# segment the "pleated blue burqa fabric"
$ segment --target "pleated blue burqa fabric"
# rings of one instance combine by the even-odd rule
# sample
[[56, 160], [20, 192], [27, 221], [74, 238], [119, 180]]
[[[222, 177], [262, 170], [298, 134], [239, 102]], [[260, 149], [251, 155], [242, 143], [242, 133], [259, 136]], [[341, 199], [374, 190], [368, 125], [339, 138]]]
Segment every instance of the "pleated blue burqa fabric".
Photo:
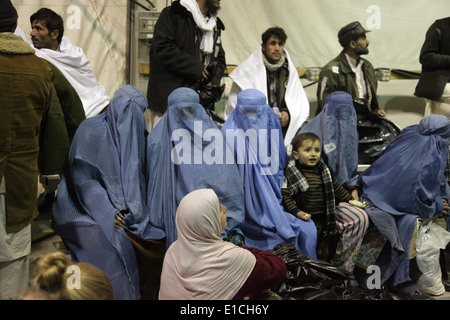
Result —
[[148, 228], [148, 210], [146, 204], [145, 162], [146, 126], [143, 113], [147, 107], [146, 96], [137, 88], [127, 85], [117, 90], [112, 99], [106, 112], [85, 120], [80, 125], [74, 137], [68, 157], [68, 167], [59, 187], [53, 210], [53, 228], [69, 248], [75, 260], [93, 264], [106, 273], [111, 279], [114, 289], [115, 300], [140, 299], [138, 270], [135, 254], [131, 243], [125, 231], [114, 226], [115, 215], [121, 212], [127, 212], [126, 219], [129, 230], [141, 236], [144, 230]]
[[204, 188], [213, 189], [217, 195], [221, 204], [227, 206], [227, 225], [225, 233], [240, 225], [244, 218], [244, 201], [243, 188], [235, 161], [226, 161], [227, 145], [221, 131], [206, 113], [199, 101], [199, 95], [191, 89], [182, 87], [175, 90], [168, 96], [168, 110], [148, 136], [147, 155], [148, 179], [148, 201], [151, 225], [165, 231], [167, 248], [177, 239], [177, 231], [175, 221], [176, 211], [179, 203], [183, 197], [192, 191]]
[[316, 260], [317, 230], [312, 220], [303, 221], [284, 211], [282, 204], [281, 188], [284, 177], [284, 169], [287, 164], [287, 153], [285, 148], [280, 124], [278, 119], [266, 101], [264, 94], [255, 89], [248, 89], [239, 93], [236, 108], [223, 125], [222, 130], [233, 153], [236, 161], [244, 188], [245, 202], [245, 222], [240, 226], [246, 238], [246, 245], [264, 250], [268, 250], [281, 243], [293, 243], [300, 252]]
[[369, 200], [370, 204], [365, 210], [379, 230], [389, 242], [392, 248], [390, 261], [383, 268], [382, 283], [392, 276], [393, 286], [410, 280], [409, 273], [409, 246], [418, 218], [428, 219], [440, 214], [443, 209], [443, 199], [448, 199], [450, 192], [444, 173], [447, 159], [450, 134], [450, 121], [443, 115], [431, 115], [422, 119], [419, 124], [406, 127], [396, 139], [389, 144], [380, 158], [351, 182], [351, 186], [357, 186], [363, 190], [361, 198]]
[[358, 154], [359, 136], [357, 128], [357, 116], [353, 104], [352, 96], [346, 92], [340, 91], [335, 91], [326, 97], [324, 107], [319, 114], [300, 130], [300, 133], [309, 132], [315, 133], [321, 139], [322, 149], [322, 158], [335, 175], [341, 185], [347, 186], [350, 180], [356, 176], [358, 165]]

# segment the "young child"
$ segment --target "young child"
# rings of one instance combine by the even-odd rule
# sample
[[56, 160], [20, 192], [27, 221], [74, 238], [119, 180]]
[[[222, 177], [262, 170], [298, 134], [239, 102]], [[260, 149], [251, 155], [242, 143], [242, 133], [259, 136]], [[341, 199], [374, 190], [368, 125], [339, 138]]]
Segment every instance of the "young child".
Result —
[[[329, 261], [338, 259], [340, 265], [345, 265], [345, 270], [352, 272], [351, 259], [355, 249], [361, 242], [369, 223], [368, 215], [363, 210], [349, 205], [348, 202], [353, 199], [358, 200], [358, 194], [355, 189], [350, 196], [345, 188], [340, 185], [335, 176], [325, 163], [321, 159], [321, 140], [315, 133], [300, 133], [292, 141], [293, 158], [289, 162], [285, 172], [285, 177], [281, 191], [285, 210], [300, 219], [305, 220], [313, 219], [318, 231], [317, 255], [318, 259]], [[358, 232], [347, 232], [349, 227]], [[337, 251], [341, 257], [333, 257]], [[349, 240], [347, 234], [352, 234]], [[340, 204], [337, 211], [336, 204]], [[342, 254], [346, 255], [343, 260]]]

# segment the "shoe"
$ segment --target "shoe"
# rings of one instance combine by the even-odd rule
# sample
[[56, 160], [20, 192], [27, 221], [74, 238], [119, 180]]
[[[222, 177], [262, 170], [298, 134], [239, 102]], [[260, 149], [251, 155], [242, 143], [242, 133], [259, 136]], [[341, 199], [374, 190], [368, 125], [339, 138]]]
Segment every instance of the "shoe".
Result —
[[52, 209], [53, 204], [55, 200], [55, 192], [50, 193], [46, 193], [44, 192], [40, 194], [37, 201], [38, 201], [38, 208], [39, 212], [47, 211], [48, 210]]
[[450, 282], [448, 280], [442, 279], [442, 282], [444, 286], [446, 292], [447, 290], [447, 292], [450, 291]]
[[392, 295], [400, 300], [435, 300], [433, 297], [417, 289], [414, 291], [409, 292], [399, 291], [393, 292], [391, 293]]

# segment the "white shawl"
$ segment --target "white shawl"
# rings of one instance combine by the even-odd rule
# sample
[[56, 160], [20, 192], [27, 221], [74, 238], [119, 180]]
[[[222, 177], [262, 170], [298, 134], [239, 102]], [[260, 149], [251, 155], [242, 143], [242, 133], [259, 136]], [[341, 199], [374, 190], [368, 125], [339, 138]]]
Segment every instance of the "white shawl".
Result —
[[[248, 89], [256, 89], [264, 93], [267, 102], [267, 81], [266, 68], [263, 61], [263, 54], [261, 48], [259, 48], [251, 54], [249, 58], [238, 65], [228, 76], [234, 81], [232, 86], [226, 107], [226, 116], [228, 117], [235, 108], [237, 101], [237, 96], [239, 92]], [[303, 123], [308, 119], [310, 111], [310, 107], [308, 99], [300, 80], [296, 69], [286, 50], [283, 51], [288, 62], [289, 74], [288, 85], [286, 90], [285, 99], [290, 115], [290, 123], [284, 139], [285, 145], [288, 148], [293, 138]]]
[[161, 285], [159, 293], [159, 300], [228, 300], [233, 298], [243, 285], [251, 273], [256, 263], [256, 258], [251, 252], [228, 242], [223, 241], [220, 237], [222, 230], [220, 220], [220, 207], [218, 197], [212, 189], [199, 189], [188, 194], [181, 200], [176, 213], [176, 221], [178, 236], [177, 240], [170, 246], [165, 255], [161, 277]]
[[200, 48], [204, 53], [208, 54], [212, 53], [214, 40], [213, 37], [213, 33], [216, 23], [217, 15], [212, 15], [208, 21], [207, 21], [201, 12], [198, 4], [196, 0], [181, 0], [180, 3], [183, 6], [192, 14], [195, 22], [198, 28], [202, 30], [203, 36], [201, 41]]
[[104, 88], [101, 84], [97, 82], [95, 75], [92, 69], [91, 64], [80, 47], [74, 46], [66, 36], [64, 36], [58, 50], [44, 49], [35, 49], [31, 40], [27, 41], [35, 50], [36, 55], [54, 64], [64, 75], [78, 94], [83, 104], [85, 112], [87, 118], [97, 115], [109, 104], [110, 98], [106, 93]]

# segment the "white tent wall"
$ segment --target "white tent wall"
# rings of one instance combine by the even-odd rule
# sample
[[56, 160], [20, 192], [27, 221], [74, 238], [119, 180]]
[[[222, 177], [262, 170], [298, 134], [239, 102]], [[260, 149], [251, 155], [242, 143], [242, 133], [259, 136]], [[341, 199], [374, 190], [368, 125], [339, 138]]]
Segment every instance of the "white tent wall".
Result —
[[[342, 49], [338, 43], [337, 34], [340, 28], [350, 22], [359, 20], [366, 29], [372, 30], [368, 35], [370, 42], [368, 58], [376, 68], [402, 69], [416, 71], [420, 70], [419, 53], [428, 27], [436, 20], [450, 15], [450, 1], [444, 0], [300, 0], [222, 0], [219, 15], [226, 27], [222, 40], [228, 65], [237, 65], [245, 59], [261, 45], [261, 34], [269, 27], [276, 25], [283, 27], [289, 36], [285, 46], [297, 68], [320, 67], [339, 54]], [[131, 5], [135, 11], [143, 11], [142, 7], [135, 4], [136, 1], [149, 8], [148, 2], [143, 0], [27, 0], [12, 0], [19, 14], [19, 26], [28, 36], [31, 31], [29, 17], [41, 7], [48, 7], [61, 15], [65, 23], [65, 33], [75, 45], [80, 46], [91, 61], [95, 73], [99, 82], [104, 85], [108, 93], [112, 95], [118, 87], [131, 82], [139, 69], [130, 67], [128, 63], [129, 50], [139, 50], [130, 47], [140, 42], [133, 41], [136, 35], [130, 27], [135, 15], [128, 13]], [[388, 112], [389, 116], [403, 118], [405, 112], [415, 108], [413, 118], [400, 126], [419, 121], [424, 100], [414, 100], [413, 93], [417, 80], [395, 80], [387, 83], [380, 83], [379, 94], [383, 107], [389, 107], [395, 99], [395, 108]], [[158, 12], [172, 2], [165, 0], [150, 1]], [[313, 109], [315, 102], [315, 86], [311, 86], [306, 89]], [[139, 49], [141, 62], [148, 58], [148, 47]], [[139, 88], [146, 93], [146, 77], [140, 75]], [[397, 96], [409, 98], [403, 101], [408, 106], [400, 106]]]
[[18, 12], [19, 18], [18, 24], [28, 38], [31, 31], [30, 16], [42, 7], [49, 8], [62, 16], [64, 23], [64, 33], [74, 45], [81, 47], [90, 61], [97, 79], [105, 88], [107, 93], [112, 96], [117, 89], [127, 83], [126, 75], [127, 67], [126, 61], [127, 51], [128, 23], [128, 0], [27, 0], [11, 0]]
[[269, 27], [276, 25], [283, 27], [288, 35], [286, 47], [297, 68], [322, 66], [337, 55], [342, 49], [338, 42], [337, 34], [340, 28], [353, 21], [360, 21], [365, 28], [372, 31], [367, 35], [371, 43], [369, 47], [370, 51], [368, 58], [376, 67], [382, 67], [412, 70], [420, 70], [419, 53], [428, 27], [437, 19], [450, 16], [450, 0], [339, 0], [225, 0], [221, 2], [222, 8], [219, 15], [224, 22], [226, 29], [222, 36], [228, 64], [237, 64], [243, 60], [261, 44], [261, 34]]

